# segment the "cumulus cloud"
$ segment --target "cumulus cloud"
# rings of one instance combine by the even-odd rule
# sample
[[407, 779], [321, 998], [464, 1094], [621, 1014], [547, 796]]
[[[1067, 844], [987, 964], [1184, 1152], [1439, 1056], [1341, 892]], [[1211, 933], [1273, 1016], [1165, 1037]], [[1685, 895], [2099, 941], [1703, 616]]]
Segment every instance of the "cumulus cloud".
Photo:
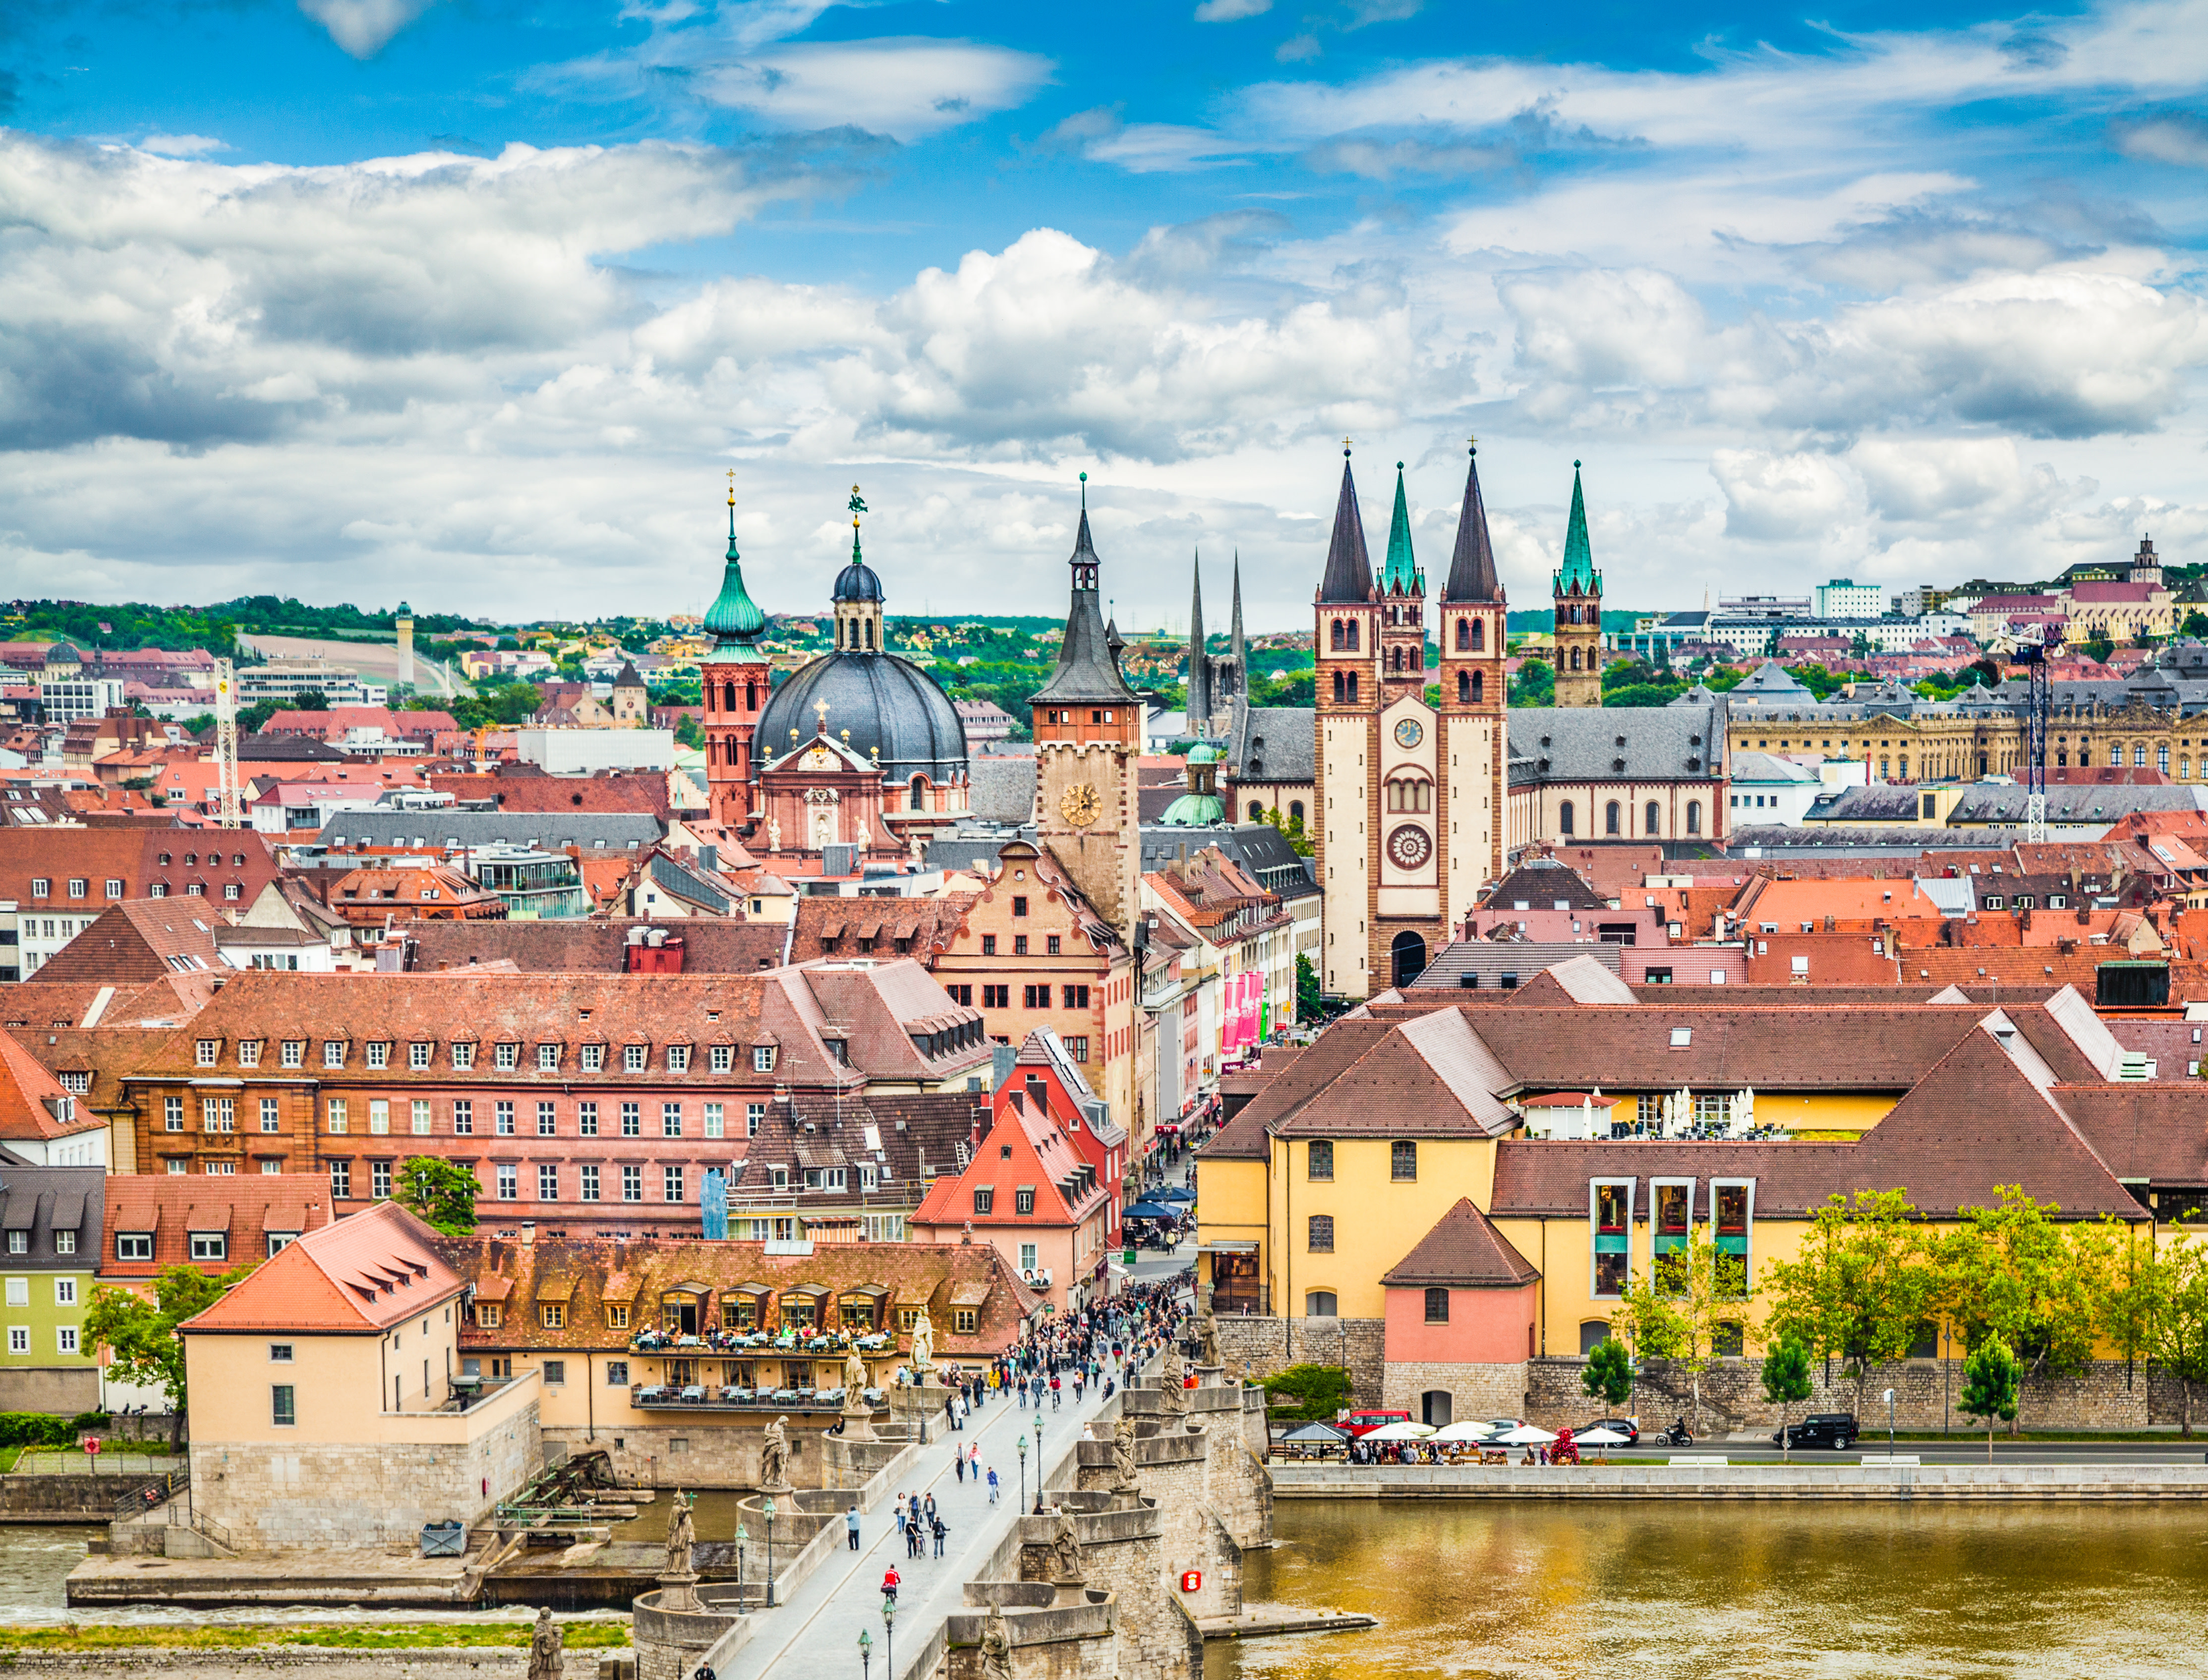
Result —
[[1323, 172], [1345, 173], [1384, 181], [1402, 174], [1467, 176], [1510, 166], [1516, 160], [1515, 153], [1507, 147], [1437, 144], [1417, 140], [1378, 141], [1365, 138], [1350, 138], [1327, 141], [1303, 155], [1308, 166]]
[[347, 54], [363, 60], [375, 57], [394, 36], [429, 9], [435, 0], [297, 0], [301, 12], [327, 29], [334, 42]]
[[195, 135], [175, 135], [156, 134], [148, 135], [139, 142], [139, 149], [159, 156], [183, 158], [196, 157], [229, 149], [226, 143], [218, 139]]
[[2129, 156], [2192, 167], [2208, 168], [2208, 120], [2189, 111], [2173, 111], [2151, 117], [2120, 121], [2111, 126], [2111, 136], [2118, 149]]
[[1860, 512], [1861, 492], [1844, 467], [1823, 455], [1807, 453], [1778, 454], [1755, 450], [1719, 449], [1712, 455], [1712, 470], [1727, 499], [1726, 534], [1752, 541], [1785, 540], [1820, 536], [1845, 518]]
[[1273, 0], [1203, 0], [1194, 11], [1195, 21], [1201, 22], [1219, 22], [1232, 21], [1262, 15], [1272, 9]]
[[790, 45], [702, 69], [695, 86], [713, 103], [745, 109], [782, 126], [803, 129], [851, 126], [908, 141], [1022, 104], [1048, 80], [1053, 66], [1047, 58], [985, 43], [915, 39]]

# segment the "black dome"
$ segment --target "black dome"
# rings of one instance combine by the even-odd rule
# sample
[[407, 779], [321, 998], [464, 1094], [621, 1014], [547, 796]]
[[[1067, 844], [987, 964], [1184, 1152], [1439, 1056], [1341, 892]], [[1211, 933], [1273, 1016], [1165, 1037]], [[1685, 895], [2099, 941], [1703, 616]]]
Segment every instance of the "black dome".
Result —
[[951, 702], [926, 674], [898, 655], [839, 651], [815, 659], [775, 689], [760, 717], [756, 738], [762, 763], [777, 759], [816, 734], [816, 703], [825, 700], [827, 733], [838, 741], [848, 729], [850, 747], [863, 755], [878, 755], [885, 777], [903, 781], [920, 774], [939, 784], [965, 778], [968, 754], [962, 723]]
[[837, 603], [880, 603], [885, 599], [879, 579], [868, 566], [855, 557], [839, 574], [833, 589], [831, 599]]

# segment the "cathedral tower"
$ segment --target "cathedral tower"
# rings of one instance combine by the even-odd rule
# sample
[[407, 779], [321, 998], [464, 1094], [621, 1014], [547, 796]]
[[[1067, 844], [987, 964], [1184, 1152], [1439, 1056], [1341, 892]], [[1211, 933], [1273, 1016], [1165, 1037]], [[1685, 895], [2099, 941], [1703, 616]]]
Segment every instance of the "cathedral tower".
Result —
[[1450, 568], [1439, 601], [1441, 778], [1448, 856], [1442, 882], [1444, 926], [1459, 924], [1483, 888], [1504, 874], [1507, 790], [1506, 669], [1507, 600], [1497, 569], [1473, 447]]
[[1094, 549], [1086, 508], [1083, 503], [1072, 555], [1069, 613], [1055, 671], [1029, 701], [1037, 762], [1035, 820], [1039, 840], [1064, 867], [1084, 897], [1131, 949], [1140, 907], [1140, 819], [1137, 772], [1143, 741], [1143, 705], [1120, 673], [1099, 597], [1099, 561]]
[[1379, 760], [1381, 606], [1368, 555], [1347, 446], [1325, 570], [1315, 597], [1315, 751], [1317, 815], [1314, 859], [1323, 897], [1322, 989], [1332, 994], [1361, 999], [1379, 987], [1373, 983], [1372, 940], [1377, 890], [1377, 813], [1369, 807]]
[[713, 644], [700, 667], [709, 792], [713, 821], [733, 827], [742, 826], [752, 816], [753, 737], [771, 687], [769, 663], [755, 645], [767, 627], [765, 615], [747, 595], [734, 531], [733, 471], [729, 498], [729, 538], [721, 591], [705, 615], [703, 627]]
[[1187, 676], [1185, 715], [1185, 733], [1201, 741], [1209, 734], [1215, 705], [1212, 683], [1213, 664], [1208, 651], [1203, 610], [1199, 550], [1194, 558], [1191, 609], [1187, 648]]
[[1389, 702], [1407, 695], [1422, 695], [1427, 684], [1425, 655], [1426, 644], [1425, 579], [1413, 557], [1402, 465], [1399, 460], [1389, 542], [1379, 586], [1382, 605], [1380, 689]]
[[1561, 707], [1599, 707], [1603, 703], [1600, 680], [1602, 661], [1601, 574], [1593, 567], [1580, 477], [1581, 462], [1575, 460], [1574, 485], [1563, 565], [1554, 575], [1555, 704]]

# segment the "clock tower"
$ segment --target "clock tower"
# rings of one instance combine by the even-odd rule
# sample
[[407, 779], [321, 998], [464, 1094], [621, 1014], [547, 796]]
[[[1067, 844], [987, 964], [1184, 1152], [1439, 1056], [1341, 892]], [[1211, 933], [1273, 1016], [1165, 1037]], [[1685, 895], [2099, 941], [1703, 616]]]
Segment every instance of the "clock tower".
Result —
[[1036, 750], [1036, 803], [1034, 817], [1039, 840], [1055, 857], [1090, 904], [1131, 950], [1140, 909], [1140, 821], [1137, 771], [1143, 739], [1143, 703], [1119, 671], [1116, 648], [1100, 606], [1099, 569], [1086, 509], [1084, 495], [1071, 567], [1071, 603], [1056, 669], [1048, 681], [1030, 699], [1032, 731]]

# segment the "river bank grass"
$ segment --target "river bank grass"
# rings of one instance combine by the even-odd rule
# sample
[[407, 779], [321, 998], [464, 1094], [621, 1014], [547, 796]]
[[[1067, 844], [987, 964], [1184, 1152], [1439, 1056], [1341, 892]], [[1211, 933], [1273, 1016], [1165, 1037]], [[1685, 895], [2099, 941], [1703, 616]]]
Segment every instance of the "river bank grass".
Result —
[[[0, 1658], [11, 1652], [92, 1653], [138, 1649], [205, 1651], [286, 1646], [363, 1650], [434, 1648], [518, 1648], [529, 1645], [532, 1623], [517, 1620], [500, 1623], [448, 1623], [372, 1626], [209, 1626], [183, 1627], [86, 1623], [45, 1627], [0, 1627]], [[627, 1623], [592, 1620], [561, 1623], [566, 1650], [626, 1648], [631, 1641]]]

